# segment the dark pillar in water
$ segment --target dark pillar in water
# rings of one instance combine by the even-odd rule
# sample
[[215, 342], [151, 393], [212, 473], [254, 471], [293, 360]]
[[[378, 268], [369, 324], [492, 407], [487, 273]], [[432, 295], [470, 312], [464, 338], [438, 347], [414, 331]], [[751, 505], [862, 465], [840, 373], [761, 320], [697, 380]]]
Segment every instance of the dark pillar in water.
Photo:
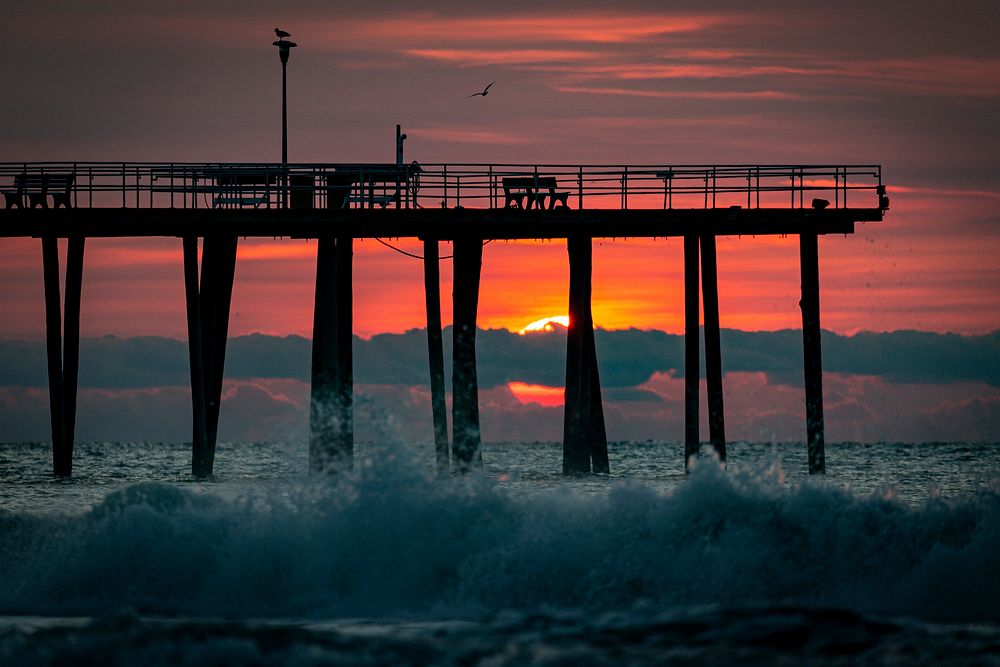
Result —
[[724, 419], [721, 351], [715, 234], [703, 234], [700, 238], [702, 269], [702, 286], [703, 292], [705, 348], [710, 440], [721, 461], [726, 461], [726, 443]]
[[79, 236], [70, 237], [68, 241], [66, 281], [65, 318], [63, 322], [59, 280], [58, 238], [46, 235], [42, 240], [48, 373], [53, 456], [53, 473], [58, 476], [71, 476], [74, 441], [79, 358], [79, 337], [83, 258], [85, 239]]
[[567, 355], [564, 419], [563, 474], [579, 474], [593, 472], [609, 473], [607, 445], [591, 307], [592, 248], [591, 237], [572, 235], [567, 240], [570, 268], [569, 301], [569, 329], [567, 333]]
[[185, 236], [183, 240], [184, 275], [188, 331], [193, 423], [192, 444], [192, 474], [196, 477], [203, 477], [211, 474], [211, 462], [207, 458], [207, 419], [203, 341], [202, 310], [200, 303], [198, 260], [198, 236]]
[[482, 240], [475, 238], [454, 239], [453, 318], [453, 375], [452, 382], [453, 404], [453, 450], [455, 465], [461, 471], [482, 465], [475, 340], [476, 336], [478, 301], [482, 259]]
[[198, 239], [194, 236], [184, 237], [185, 288], [187, 307], [192, 390], [193, 421], [192, 474], [196, 477], [208, 477], [213, 472], [220, 411], [229, 318], [237, 252], [237, 237], [232, 235], [206, 235], [203, 246], [200, 276], [197, 263]]
[[700, 349], [699, 340], [699, 259], [698, 236], [694, 234], [687, 234], [684, 239], [685, 333], [685, 467], [686, 471], [692, 457], [697, 457], [700, 449], [699, 416]]
[[75, 421], [77, 406], [82, 285], [85, 236], [71, 236], [68, 240], [67, 258], [63, 354], [63, 401], [65, 450], [62, 467], [67, 475], [71, 474], [72, 459], [75, 437]]
[[42, 242], [44, 289], [45, 295], [46, 330], [49, 394], [54, 470], [55, 474], [62, 476], [70, 473], [63, 468], [65, 446], [64, 396], [62, 370], [62, 325], [59, 274], [58, 239], [53, 236], [44, 236]]
[[211, 474], [217, 438], [231, 302], [235, 273], [237, 246], [237, 237], [232, 235], [205, 237], [203, 249], [201, 287], [200, 291], [201, 319], [203, 330], [202, 344], [205, 357], [204, 375], [206, 399], [206, 424], [208, 468], [207, 474]]
[[800, 234], [801, 306], [803, 327], [804, 374], [805, 383], [808, 461], [810, 474], [825, 473], [824, 416], [823, 403], [819, 284], [818, 249], [818, 235], [814, 230]]
[[311, 470], [333, 472], [340, 469], [350, 469], [353, 464], [353, 357], [352, 353], [353, 321], [352, 265], [353, 249], [353, 237], [336, 237], [325, 235], [318, 239], [317, 267], [312, 355], [309, 457]]
[[606, 427], [603, 410], [603, 404], [596, 349], [596, 345], [592, 317], [590, 311], [590, 298], [587, 305], [589, 323], [587, 341], [589, 362], [590, 394], [590, 449], [593, 473], [610, 474]]
[[436, 464], [439, 473], [447, 473], [450, 468], [450, 462], [446, 407], [443, 342], [441, 318], [439, 265], [439, 243], [437, 239], [425, 238], [423, 242], [424, 248], [424, 280], [427, 317], [427, 337]]

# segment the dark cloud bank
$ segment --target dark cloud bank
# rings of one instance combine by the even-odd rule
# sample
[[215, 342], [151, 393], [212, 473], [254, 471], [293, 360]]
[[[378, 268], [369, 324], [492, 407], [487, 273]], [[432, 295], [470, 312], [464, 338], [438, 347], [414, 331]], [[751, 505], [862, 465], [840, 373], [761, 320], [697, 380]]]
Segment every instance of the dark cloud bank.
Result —
[[[828, 332], [823, 333], [823, 365], [828, 372], [879, 377], [890, 382], [935, 384], [968, 381], [1000, 386], [1000, 331], [978, 336], [904, 331], [843, 336]], [[105, 389], [181, 386], [189, 384], [187, 342], [160, 337], [104, 338], [82, 340], [80, 386]], [[504, 330], [479, 331], [478, 348], [481, 387], [488, 388], [516, 381], [561, 387], [564, 379], [565, 336], [559, 332], [523, 336]], [[611, 391], [642, 385], [655, 371], [683, 375], [683, 336], [635, 329], [596, 332], [602, 384]], [[772, 384], [802, 385], [802, 352], [800, 331], [750, 332], [725, 329], [722, 333], [724, 370], [731, 372], [764, 372]], [[355, 338], [355, 380], [364, 384], [415, 386], [428, 383], [426, 336], [421, 329], [399, 334], [381, 334], [366, 340]], [[307, 381], [310, 367], [310, 340], [297, 336], [279, 337], [256, 334], [231, 338], [227, 352], [226, 378], [287, 378]], [[45, 342], [4, 340], [0, 342], [0, 387], [46, 387]], [[445, 332], [446, 359], [450, 358], [450, 329]]]

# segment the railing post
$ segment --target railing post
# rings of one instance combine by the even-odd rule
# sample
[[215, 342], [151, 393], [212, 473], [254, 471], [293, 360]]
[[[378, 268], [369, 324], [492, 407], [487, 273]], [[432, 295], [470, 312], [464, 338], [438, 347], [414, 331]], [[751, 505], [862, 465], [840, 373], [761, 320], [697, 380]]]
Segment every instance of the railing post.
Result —
[[122, 183], [122, 208], [126, 208], [126, 166], [123, 161], [121, 169]]
[[760, 170], [759, 165], [756, 169], [756, 208], [760, 209]]
[[583, 180], [583, 168], [581, 165], [578, 170], [578, 209], [582, 210], [584, 207]]
[[712, 209], [716, 208], [717, 181], [716, 167], [712, 166]]
[[622, 184], [622, 206], [623, 210], [628, 210], [628, 168], [626, 164], [623, 169]]

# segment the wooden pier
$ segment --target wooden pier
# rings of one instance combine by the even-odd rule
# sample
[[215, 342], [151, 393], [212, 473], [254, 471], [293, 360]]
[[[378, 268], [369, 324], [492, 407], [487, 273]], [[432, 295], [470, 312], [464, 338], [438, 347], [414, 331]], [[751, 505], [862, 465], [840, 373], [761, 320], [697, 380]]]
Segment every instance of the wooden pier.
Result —
[[[825, 234], [853, 234], [856, 223], [881, 221], [889, 205], [879, 165], [678, 165], [314, 164], [44, 163], [0, 163], [0, 185], [7, 207], [0, 212], [0, 236], [41, 238], [43, 266], [54, 474], [71, 475], [79, 357], [79, 331], [85, 240], [92, 237], [176, 237], [183, 247], [192, 392], [192, 472], [197, 478], [211, 476], [220, 414], [229, 316], [239, 237], [313, 238], [318, 240], [311, 382], [309, 468], [322, 472], [349, 468], [353, 457], [352, 265], [354, 239], [408, 237], [422, 239], [432, 411], [437, 469], [468, 470], [482, 465], [476, 354], [476, 326], [484, 243], [490, 240], [566, 239], [570, 267], [564, 429], [563, 472], [569, 474], [609, 472], [607, 440], [591, 308], [593, 238], [679, 237], [684, 239], [685, 381], [685, 463], [699, 452], [699, 281], [703, 309], [710, 443], [723, 461], [726, 453], [716, 248], [717, 236], [795, 235], [799, 237], [808, 461], [811, 474], [825, 469], [820, 321], [818, 238]], [[454, 248], [452, 420], [452, 444], [448, 444], [439, 275], [439, 242], [450, 241]], [[68, 239], [64, 308], [60, 302], [58, 239]]]

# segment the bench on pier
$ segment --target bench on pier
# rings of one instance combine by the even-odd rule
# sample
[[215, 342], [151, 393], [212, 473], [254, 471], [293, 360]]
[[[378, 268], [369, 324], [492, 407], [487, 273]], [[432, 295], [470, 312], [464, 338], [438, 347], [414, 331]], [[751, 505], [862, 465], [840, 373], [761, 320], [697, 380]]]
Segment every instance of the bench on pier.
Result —
[[502, 183], [505, 199], [504, 208], [515, 208], [520, 209], [533, 208], [542, 209], [546, 208], [544, 200], [548, 199], [548, 209], [556, 209], [560, 203], [562, 208], [568, 208], [569, 191], [557, 191], [557, 178], [550, 177], [526, 176], [528, 177], [502, 177]]
[[25, 196], [28, 200], [28, 207], [33, 208], [39, 207], [45, 209], [49, 208], [47, 197], [51, 194], [53, 201], [53, 208], [65, 207], [72, 209], [71, 192], [75, 178], [75, 174], [31, 174], [25, 173], [16, 175], [13, 184], [12, 189], [3, 191], [6, 209], [25, 208]]
[[[392, 164], [388, 165], [338, 168], [337, 172], [326, 175], [327, 208], [350, 208], [353, 203], [363, 208], [373, 208], [377, 206], [384, 209], [392, 203], [398, 207], [401, 203], [401, 189], [407, 182], [406, 167]], [[376, 193], [376, 184], [382, 184], [382, 193]]]
[[213, 197], [213, 208], [238, 208], [249, 207], [258, 208], [263, 205], [269, 205], [272, 194], [280, 183], [281, 174], [273, 170], [243, 169], [226, 169], [215, 172], [207, 171], [205, 175], [210, 178], [214, 176], [218, 190]]
[[213, 196], [213, 208], [237, 208], [248, 207], [259, 208], [260, 206], [269, 202], [269, 198], [264, 196], [244, 197], [223, 195], [223, 196]]

